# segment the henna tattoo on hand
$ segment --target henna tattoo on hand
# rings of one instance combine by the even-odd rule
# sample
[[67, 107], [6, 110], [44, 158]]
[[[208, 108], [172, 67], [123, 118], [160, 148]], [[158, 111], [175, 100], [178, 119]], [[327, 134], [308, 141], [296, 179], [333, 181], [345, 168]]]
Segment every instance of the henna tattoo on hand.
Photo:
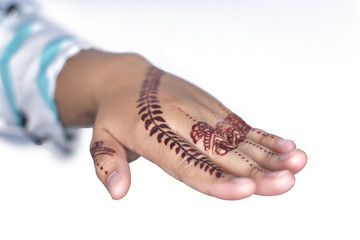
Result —
[[244, 135], [226, 122], [221, 120], [211, 109], [204, 105], [203, 106], [209, 110], [211, 114], [215, 116], [218, 121], [215, 129], [208, 124], [204, 122], [195, 120], [196, 119], [179, 107], [178, 110], [185, 114], [187, 117], [197, 123], [193, 125], [190, 134], [190, 136], [195, 144], [197, 144], [199, 140], [203, 139], [204, 149], [206, 151], [210, 150], [218, 155], [225, 155], [230, 151], [234, 149], [242, 142], [246, 139]]
[[[198, 123], [192, 126], [192, 130], [190, 134], [195, 143], [203, 138], [204, 138], [204, 150], [212, 149], [213, 153], [216, 153], [220, 155], [224, 155], [228, 152], [237, 148], [238, 145], [242, 142], [252, 145], [252, 142], [246, 139], [244, 135], [226, 122], [222, 120], [219, 116], [208, 107], [204, 106], [213, 114], [218, 121], [216, 125], [216, 130], [206, 123], [197, 121], [196, 119], [179, 107], [178, 110], [185, 114], [188, 118]], [[255, 165], [241, 153], [235, 149], [234, 154], [238, 155], [242, 160], [249, 164], [250, 167], [252, 167], [261, 172], [268, 172]], [[222, 136], [223, 138], [220, 137], [220, 142], [218, 137], [213, 137], [213, 133]], [[197, 127], [203, 125], [203, 129], [202, 129]], [[258, 144], [257, 146], [261, 148]]]
[[213, 153], [215, 153], [219, 155], [224, 155], [230, 151], [236, 148], [236, 146], [232, 145], [225, 137], [221, 135], [213, 128], [208, 124], [204, 122], [198, 122], [198, 123], [192, 126], [192, 131], [191, 129], [190, 135], [193, 140], [195, 144], [200, 140], [203, 139], [204, 148], [205, 152], [211, 149]]
[[224, 121], [221, 121], [216, 124], [216, 131], [222, 136], [227, 139], [227, 141], [231, 144], [236, 147], [242, 142], [244, 142], [246, 138], [244, 134], [241, 132], [240, 132], [233, 127], [228, 124]]
[[157, 135], [156, 136], [158, 143], [162, 143], [167, 146], [172, 150], [174, 150], [177, 155], [180, 154], [181, 158], [186, 160], [188, 164], [193, 163], [195, 167], [197, 166], [212, 175], [214, 173], [217, 178], [224, 177], [222, 169], [218, 167], [204, 155], [187, 143], [175, 133], [171, 129], [166, 123], [166, 121], [162, 115], [163, 113], [161, 109], [160, 102], [158, 99], [158, 89], [160, 84], [160, 80], [164, 73], [164, 72], [152, 66], [149, 70], [143, 83], [139, 98], [137, 102], [138, 103], [137, 108], [140, 109], [138, 113], [144, 123], [146, 130], [150, 131], [150, 137]]
[[[91, 147], [90, 152], [93, 159], [95, 162], [93, 163], [97, 165], [95, 166], [99, 166], [99, 164], [97, 161], [96, 157], [100, 155], [108, 155], [113, 156], [113, 155], [116, 151], [112, 149], [107, 147], [103, 147], [104, 142], [102, 141], [96, 141]], [[100, 166], [100, 171], [104, 170], [103, 169], [103, 166]], [[108, 174], [108, 171], [105, 170], [105, 174]]]
[[248, 134], [251, 129], [251, 127], [241, 118], [235, 114], [234, 113], [230, 113], [224, 120], [226, 122], [235, 127], [236, 130], [240, 132], [245, 136]]
[[94, 160], [95, 158], [96, 157], [100, 155], [108, 155], [113, 156], [113, 155], [115, 152], [116, 151], [112, 149], [107, 147], [103, 147], [104, 142], [102, 141], [96, 141], [92, 146], [90, 150], [91, 156], [92, 156]]

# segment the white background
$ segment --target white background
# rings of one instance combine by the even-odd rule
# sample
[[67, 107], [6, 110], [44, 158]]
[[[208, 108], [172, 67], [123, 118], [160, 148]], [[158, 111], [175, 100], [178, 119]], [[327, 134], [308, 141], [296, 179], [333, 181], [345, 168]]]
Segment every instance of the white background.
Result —
[[360, 3], [356, 0], [312, 0], [292, 1], [286, 0], [162, 1], [98, 0], [58, 1], [40, 0], [40, 5], [47, 16], [79, 36], [104, 49], [118, 52], [131, 51], [141, 53], [156, 65], [193, 82], [213, 94], [252, 125], [293, 140], [309, 155], [308, 165], [297, 177], [296, 185], [290, 192], [276, 197], [253, 196], [241, 201], [223, 201], [203, 195], [174, 180], [143, 158], [131, 164], [132, 176], [131, 190], [122, 201], [113, 201], [96, 176], [88, 150], [92, 130], [83, 130], [76, 153], [68, 159], [57, 158], [41, 147], [15, 145], [2, 139], [0, 141], [1, 164], [0, 185], [0, 239], [241, 239], [360, 239], [359, 226], [360, 204], [359, 189], [360, 148], [359, 87], [355, 84], [359, 81], [360, 51]]

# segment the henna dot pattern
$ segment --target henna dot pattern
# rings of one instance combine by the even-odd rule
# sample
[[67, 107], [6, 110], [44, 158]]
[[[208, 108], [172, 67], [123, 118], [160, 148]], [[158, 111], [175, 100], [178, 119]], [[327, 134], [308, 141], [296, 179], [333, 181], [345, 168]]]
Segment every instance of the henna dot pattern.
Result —
[[[198, 123], [194, 124], [190, 133], [190, 135], [196, 145], [199, 140], [203, 139], [204, 149], [206, 151], [211, 149], [213, 153], [220, 155], [224, 155], [230, 151], [236, 149], [240, 143], [244, 142], [246, 139], [242, 132], [241, 132], [236, 129], [240, 129], [245, 126], [246, 130], [246, 134], [251, 128], [248, 124], [244, 125], [244, 122], [241, 118], [222, 107], [222, 109], [228, 113], [227, 119], [228, 119], [236, 125], [231, 125], [227, 122], [220, 119], [216, 113], [209, 108], [203, 105], [205, 107], [215, 116], [218, 121], [215, 129], [208, 124], [195, 119], [189, 114], [179, 107], [178, 108], [179, 112], [180, 111], [190, 119], [192, 119]], [[242, 160], [249, 164], [249, 166], [261, 172], [267, 172], [252, 163], [241, 153], [236, 150], [233, 152], [238, 155]], [[236, 119], [236, 121], [232, 121], [231, 119]], [[239, 128], [239, 122], [242, 125]], [[246, 141], [247, 144], [250, 141]]]
[[262, 131], [263, 130], [257, 129], [252, 129], [253, 132], [256, 132], [256, 134], [261, 135], [264, 137], [276, 138], [275, 137], [275, 136]]
[[200, 166], [198, 167], [211, 175], [215, 175], [217, 178], [224, 177], [222, 169], [218, 167], [204, 155], [187, 143], [180, 137], [167, 125], [166, 120], [162, 117], [163, 113], [158, 96], [160, 82], [161, 78], [164, 74], [164, 72], [154, 67], [150, 67], [144, 79], [137, 103], [138, 114], [143, 122], [144, 122], [145, 128], [149, 133], [149, 137], [156, 137], [158, 143], [168, 146], [171, 150], [175, 151], [176, 155], [180, 155], [182, 159], [186, 160], [188, 164], [192, 163], [195, 167]]
[[[96, 166], [98, 166], [100, 165], [97, 158], [95, 157], [102, 155], [106, 155], [113, 156], [115, 152], [116, 151], [112, 149], [107, 147], [103, 147], [104, 143], [103, 141], [96, 141], [91, 147], [90, 152], [92, 157], [96, 164]], [[103, 166], [100, 166], [100, 171], [104, 170], [103, 169]], [[106, 172], [105, 170], [105, 174], [108, 174], [107, 170]]]
[[240, 158], [241, 156], [241, 159], [245, 160], [246, 163], [249, 163], [249, 166], [252, 167], [261, 172], [267, 172], [262, 169], [256, 166], [253, 166], [253, 164], [249, 162], [249, 160], [244, 157], [243, 154], [238, 152], [239, 151], [234, 151], [234, 153], [238, 155]]
[[265, 149], [259, 145], [249, 140], [246, 140], [244, 143], [248, 144], [257, 148], [258, 148], [264, 152], [269, 154], [270, 155], [274, 155], [272, 156], [278, 155], [277, 153], [270, 151], [269, 151]]
[[212, 109], [204, 104], [200, 104], [209, 111], [218, 121], [222, 121], [222, 120], [219, 115], [215, 113]]

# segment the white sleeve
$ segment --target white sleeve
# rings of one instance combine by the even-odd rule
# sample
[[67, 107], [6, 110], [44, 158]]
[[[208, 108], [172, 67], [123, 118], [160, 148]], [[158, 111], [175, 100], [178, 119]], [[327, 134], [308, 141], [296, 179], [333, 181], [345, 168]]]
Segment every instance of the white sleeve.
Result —
[[23, 2], [24, 5], [18, 3], [11, 14], [2, 10], [4, 16], [0, 23], [0, 136], [30, 137], [34, 142], [45, 145], [53, 151], [65, 153], [71, 151], [74, 137], [74, 131], [63, 127], [59, 119], [54, 98], [57, 77], [68, 59], [85, 49], [89, 48], [89, 44], [74, 37], [65, 31], [43, 19], [37, 14], [36, 7], [32, 6], [30, 1], [6, 1], [0, 0], [1, 8], [6, 10], [11, 2]]

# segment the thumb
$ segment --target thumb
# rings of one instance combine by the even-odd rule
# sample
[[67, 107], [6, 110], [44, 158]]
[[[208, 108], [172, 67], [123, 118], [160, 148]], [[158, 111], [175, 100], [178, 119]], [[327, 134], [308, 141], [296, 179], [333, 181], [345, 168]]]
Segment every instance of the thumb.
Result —
[[122, 199], [127, 193], [129, 189], [131, 180], [129, 164], [128, 165], [126, 150], [110, 133], [103, 129], [98, 129], [94, 127], [93, 136], [90, 147], [90, 152], [93, 159], [97, 175], [100, 180], [105, 186], [114, 200]]

